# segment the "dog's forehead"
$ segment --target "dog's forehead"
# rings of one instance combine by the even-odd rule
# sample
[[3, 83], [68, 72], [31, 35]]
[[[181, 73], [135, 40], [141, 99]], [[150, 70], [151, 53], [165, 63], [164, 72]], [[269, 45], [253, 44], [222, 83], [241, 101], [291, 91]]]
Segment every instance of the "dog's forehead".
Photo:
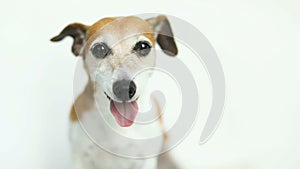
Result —
[[115, 36], [119, 38], [126, 38], [131, 36], [143, 34], [145, 36], [154, 44], [155, 42], [152, 27], [148, 22], [140, 18], [132, 16], [128, 16], [130, 17], [125, 17], [105, 18], [100, 20], [91, 26], [89, 28], [87, 32], [87, 37], [86, 37], [88, 42], [92, 42], [92, 41], [100, 36], [105, 35], [111, 35]]

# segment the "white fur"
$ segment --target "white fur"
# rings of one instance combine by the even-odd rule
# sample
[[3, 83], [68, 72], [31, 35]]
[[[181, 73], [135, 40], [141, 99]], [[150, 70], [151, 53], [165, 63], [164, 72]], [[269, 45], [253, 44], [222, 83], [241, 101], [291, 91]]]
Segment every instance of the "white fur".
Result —
[[[84, 114], [79, 121], [73, 122], [71, 123], [70, 134], [72, 144], [74, 164], [74, 169], [145, 169], [155, 169], [157, 165], [157, 159], [156, 157], [144, 159], [134, 159], [119, 157], [101, 149], [101, 145], [97, 145], [97, 140], [108, 141], [103, 143], [106, 145], [111, 145], [110, 150], [119, 149], [127, 152], [130, 151], [134, 155], [143, 155], [148, 148], [142, 147], [138, 147], [130, 142], [125, 142], [121, 143], [114, 139], [113, 135], [111, 135], [112, 130], [114, 129], [122, 135], [129, 136], [138, 136], [142, 138], [148, 137], [146, 133], [150, 131], [160, 131], [160, 125], [156, 123], [152, 124], [152, 127], [147, 126], [142, 126], [134, 124], [129, 128], [121, 128], [115, 121], [108, 110], [104, 108], [109, 106], [107, 102], [103, 102], [105, 103], [100, 106], [104, 109], [99, 109], [107, 112], [103, 114], [104, 118], [102, 118], [96, 105], [87, 112], [80, 112]], [[162, 139], [158, 142], [153, 144], [152, 148], [156, 148], [158, 152], [162, 146]], [[112, 128], [108, 128], [108, 130], [104, 130], [107, 122]]]
[[[156, 58], [155, 53], [154, 46], [148, 38], [138, 31], [135, 25], [131, 25], [133, 29], [125, 29], [120, 32], [115, 29], [114, 23], [106, 26], [97, 33], [97, 37], [91, 42], [88, 42], [89, 46], [85, 46], [83, 52], [85, 68], [95, 89], [92, 93], [84, 92], [76, 101], [74, 105], [77, 113], [81, 115], [79, 121], [71, 122], [70, 135], [72, 143], [74, 165], [74, 169], [157, 169], [157, 157], [146, 158], [142, 159], [137, 159], [121, 157], [110, 153], [111, 152], [127, 152], [134, 156], [144, 157], [149, 149], [159, 153], [163, 145], [162, 127], [158, 120], [151, 124], [144, 125], [140, 124], [133, 124], [132, 126], [124, 128], [119, 126], [113, 116], [110, 110], [110, 102], [106, 97], [104, 92], [108, 94], [113, 100], [117, 100], [112, 91], [112, 86], [115, 81], [125, 79], [123, 78], [131, 79], [143, 69], [155, 66], [155, 62]], [[136, 93], [132, 100], [139, 98], [138, 104], [139, 108], [148, 107], [143, 104], [150, 104], [140, 101], [145, 100], [144, 91], [148, 80], [152, 73], [148, 72], [137, 78], [133, 79], [137, 87]], [[113, 50], [111, 54], [102, 59], [95, 58], [91, 53], [90, 48], [96, 43], [100, 43], [104, 42]], [[116, 132], [120, 135], [134, 139], [145, 139], [151, 137], [160, 135], [156, 142], [151, 143], [152, 146], [144, 147], [140, 145], [134, 145], [130, 139], [123, 142], [119, 141], [116, 136], [111, 133]], [[149, 55], [142, 57], [132, 52], [134, 45], [141, 40], [149, 42], [153, 47]], [[158, 108], [156, 112], [150, 112], [159, 115]], [[102, 149], [104, 146], [106, 150]]]

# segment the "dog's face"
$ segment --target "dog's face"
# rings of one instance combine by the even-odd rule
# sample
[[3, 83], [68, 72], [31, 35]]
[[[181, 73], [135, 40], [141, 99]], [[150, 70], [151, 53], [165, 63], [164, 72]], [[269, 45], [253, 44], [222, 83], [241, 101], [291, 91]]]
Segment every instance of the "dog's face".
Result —
[[[126, 17], [124, 18], [113, 18], [101, 20], [95, 24], [91, 26], [92, 34], [88, 33], [87, 38], [86, 45], [83, 50], [83, 54], [85, 58], [85, 64], [91, 80], [95, 82], [97, 86], [101, 88], [108, 97], [117, 102], [128, 102], [136, 100], [142, 92], [142, 87], [145, 85], [146, 81], [138, 81], [134, 78], [137, 73], [145, 68], [155, 66], [155, 50], [152, 50], [155, 44], [154, 37], [150, 24], [143, 20], [135, 17]], [[111, 21], [104, 25], [102, 23], [108, 20]], [[121, 88], [129, 88], [123, 90]]]
[[127, 127], [132, 125], [138, 112], [137, 100], [143, 93], [144, 86], [146, 86], [147, 80], [150, 76], [151, 72], [144, 73], [143, 70], [155, 66], [156, 58], [154, 49], [156, 41], [167, 55], [174, 56], [177, 54], [177, 49], [169, 22], [165, 16], [160, 16], [146, 20], [136, 17], [129, 17], [105, 18], [90, 26], [76, 23], [68, 25], [60, 34], [52, 39], [52, 41], [60, 41], [66, 36], [72, 36], [74, 40], [72, 50], [74, 54], [82, 56], [84, 60], [84, 65], [89, 77], [90, 81], [95, 84], [95, 96], [97, 99], [106, 97], [106, 102], [109, 102], [109, 109], [119, 125], [122, 127]]

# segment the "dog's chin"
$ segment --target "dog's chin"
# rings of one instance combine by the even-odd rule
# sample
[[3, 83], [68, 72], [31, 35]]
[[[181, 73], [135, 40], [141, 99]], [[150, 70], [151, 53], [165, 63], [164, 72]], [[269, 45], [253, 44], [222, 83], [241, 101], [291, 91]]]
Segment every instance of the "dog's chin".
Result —
[[128, 102], [122, 102], [116, 101], [112, 99], [105, 93], [105, 94], [110, 102], [110, 110], [116, 121], [121, 127], [129, 127], [132, 125], [133, 125], [135, 119], [138, 112], [138, 107], [137, 100], [135, 100]]

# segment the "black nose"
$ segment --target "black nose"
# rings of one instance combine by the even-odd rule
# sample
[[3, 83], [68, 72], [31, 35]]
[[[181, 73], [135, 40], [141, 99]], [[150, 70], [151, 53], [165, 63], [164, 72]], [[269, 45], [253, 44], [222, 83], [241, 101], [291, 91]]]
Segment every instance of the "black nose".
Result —
[[126, 101], [130, 99], [135, 95], [136, 91], [136, 86], [134, 82], [130, 80], [120, 80], [113, 83], [113, 92], [117, 98], [123, 101]]

